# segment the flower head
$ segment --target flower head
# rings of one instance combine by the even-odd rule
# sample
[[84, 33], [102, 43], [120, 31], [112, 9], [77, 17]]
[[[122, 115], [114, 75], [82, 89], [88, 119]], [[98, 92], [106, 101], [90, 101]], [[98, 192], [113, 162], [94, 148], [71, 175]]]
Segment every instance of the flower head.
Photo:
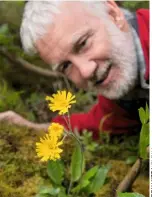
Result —
[[57, 138], [51, 137], [47, 134], [46, 135], [46, 136], [42, 138], [40, 138], [40, 142], [37, 142], [36, 145], [36, 151], [39, 158], [40, 156], [41, 160], [41, 161], [54, 160], [60, 159], [60, 154], [63, 150], [60, 148], [58, 147], [64, 143], [62, 141], [58, 142]]
[[51, 137], [55, 137], [60, 138], [62, 135], [64, 131], [64, 127], [58, 123], [54, 123], [54, 122], [49, 126], [48, 130], [50, 138]]
[[60, 115], [64, 114], [68, 112], [69, 108], [71, 108], [71, 104], [76, 103], [75, 96], [71, 94], [73, 93], [69, 92], [66, 93], [66, 91], [58, 91], [57, 93], [52, 95], [52, 97], [47, 96], [46, 99], [46, 100], [50, 102], [49, 105], [50, 110], [54, 111], [52, 112], [56, 111], [60, 111], [59, 112]]

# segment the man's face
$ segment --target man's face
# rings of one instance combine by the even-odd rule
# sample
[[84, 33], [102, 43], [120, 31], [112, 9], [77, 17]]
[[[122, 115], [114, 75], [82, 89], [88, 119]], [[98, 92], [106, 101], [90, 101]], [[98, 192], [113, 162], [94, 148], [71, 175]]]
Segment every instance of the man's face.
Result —
[[134, 85], [137, 75], [136, 55], [135, 52], [131, 34], [129, 30], [123, 31], [116, 25], [113, 19], [110, 15], [106, 19], [94, 15], [79, 2], [65, 2], [61, 4], [60, 9], [61, 13], [54, 16], [54, 23], [47, 27], [47, 33], [41, 39], [37, 41], [36, 46], [43, 60], [52, 65], [56, 69], [66, 75], [71, 81], [75, 83], [77, 87], [89, 90], [95, 89], [104, 96], [111, 99], [117, 99], [125, 95]]

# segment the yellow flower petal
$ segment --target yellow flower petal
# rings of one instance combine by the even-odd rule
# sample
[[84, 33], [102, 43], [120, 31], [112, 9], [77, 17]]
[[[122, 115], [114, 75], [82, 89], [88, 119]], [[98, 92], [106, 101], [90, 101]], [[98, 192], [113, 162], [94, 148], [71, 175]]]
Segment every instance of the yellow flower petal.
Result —
[[69, 108], [71, 108], [71, 104], [76, 103], [75, 96], [74, 94], [73, 96], [71, 92], [66, 92], [65, 90], [63, 91], [57, 91], [57, 93], [52, 95], [52, 97], [47, 96], [46, 99], [49, 103], [49, 106], [50, 110], [54, 111], [52, 112], [59, 111], [60, 116], [61, 115], [64, 114], [68, 112]]
[[64, 127], [58, 123], [54, 123], [54, 122], [49, 126], [48, 130], [50, 138], [51, 137], [55, 137], [59, 138], [63, 135], [64, 129]]
[[48, 134], [47, 134], [42, 138], [40, 138], [40, 142], [37, 142], [36, 145], [36, 151], [39, 158], [40, 156], [41, 160], [41, 161], [54, 160], [56, 160], [60, 158], [60, 154], [63, 150], [60, 148], [59, 148], [63, 143], [62, 141], [58, 141], [58, 138], [56, 137], [52, 137]]

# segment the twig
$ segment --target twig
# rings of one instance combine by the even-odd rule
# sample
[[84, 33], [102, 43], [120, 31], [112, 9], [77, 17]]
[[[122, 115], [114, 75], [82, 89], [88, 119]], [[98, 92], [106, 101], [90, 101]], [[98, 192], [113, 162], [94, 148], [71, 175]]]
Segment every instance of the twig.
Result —
[[[131, 186], [137, 177], [139, 173], [141, 168], [142, 160], [140, 157], [138, 160], [137, 158], [137, 160], [128, 173], [122, 181], [118, 186], [116, 190], [120, 192], [124, 192], [128, 190]], [[117, 197], [117, 194], [114, 196]]]
[[61, 73], [53, 71], [51, 71], [48, 69], [44, 69], [37, 66], [33, 64], [32, 64], [20, 57], [16, 57], [8, 52], [4, 47], [2, 47], [4, 48], [0, 47], [0, 55], [2, 55], [6, 58], [12, 63], [16, 66], [21, 66], [26, 69], [37, 74], [42, 75], [46, 77], [66, 77]]
[[67, 90], [71, 91], [71, 87], [69, 82], [67, 78], [65, 77], [67, 76], [63, 76], [63, 79], [66, 85]]
[[42, 68], [30, 63], [22, 58], [20, 57], [16, 57], [8, 52], [9, 51], [5, 49], [7, 48], [1, 47], [0, 48], [0, 55], [4, 56], [6, 58], [12, 63], [14, 64], [12, 65], [19, 66], [32, 72], [40, 75], [45, 77], [49, 77], [62, 78], [65, 84], [67, 89], [70, 90], [71, 90], [70, 84], [68, 80], [65, 75], [59, 72], [55, 71], [50, 71], [52, 70]]

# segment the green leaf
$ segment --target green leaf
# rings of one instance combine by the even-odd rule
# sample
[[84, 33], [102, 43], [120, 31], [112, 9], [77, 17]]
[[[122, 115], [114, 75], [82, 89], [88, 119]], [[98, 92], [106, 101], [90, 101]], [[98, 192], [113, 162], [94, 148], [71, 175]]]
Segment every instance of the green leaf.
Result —
[[87, 186], [88, 186], [89, 182], [90, 183], [89, 179], [91, 179], [96, 173], [99, 168], [99, 166], [95, 166], [89, 170], [85, 173], [80, 181], [80, 183], [74, 188], [73, 188], [72, 192], [76, 192], [79, 191]]
[[146, 122], [146, 114], [143, 108], [142, 107], [138, 109], [139, 113], [140, 120], [142, 124], [145, 124]]
[[80, 146], [77, 142], [77, 144], [72, 155], [71, 166], [70, 165], [71, 169], [70, 167], [71, 174], [71, 178], [72, 182], [79, 180], [80, 176], [81, 177], [83, 169], [84, 161], [84, 157]]
[[47, 194], [38, 194], [34, 197], [53, 197]]
[[88, 190], [89, 193], [94, 193], [98, 192], [100, 188], [104, 185], [107, 175], [108, 172], [111, 166], [109, 165], [101, 167], [100, 167], [97, 172], [95, 176], [89, 186], [87, 190]]
[[60, 194], [59, 192], [58, 197], [68, 197], [66, 194], [66, 189], [63, 187], [60, 188]]
[[61, 185], [63, 179], [64, 169], [63, 163], [59, 160], [55, 161], [49, 161], [47, 167], [47, 172], [49, 177], [53, 183], [58, 184], [56, 185]]
[[4, 35], [2, 34], [0, 34], [0, 44], [4, 45], [8, 45], [13, 43], [13, 37]]
[[118, 192], [117, 195], [118, 193], [118, 197], [146, 197], [142, 195], [143, 194], [133, 193], [124, 193]]
[[99, 168], [99, 166], [94, 166], [94, 167], [88, 170], [84, 175], [82, 179], [84, 180], [88, 180], [93, 177]]
[[149, 120], [149, 108], [147, 102], [146, 104], [145, 117], [147, 123]]
[[86, 180], [83, 180], [82, 182], [72, 189], [73, 194], [74, 193], [78, 192], [89, 185], [90, 181]]
[[144, 159], [147, 159], [148, 157], [147, 151], [147, 147], [149, 144], [149, 123], [142, 125], [142, 128], [140, 134], [139, 149], [140, 153], [140, 157]]
[[130, 164], [128, 165], [134, 164], [138, 157], [136, 156], [129, 156], [126, 161], [126, 164]]
[[39, 194], [48, 194], [53, 195], [53, 196], [58, 194], [60, 192], [60, 188], [55, 188], [47, 186], [44, 186], [40, 188]]
[[8, 24], [4, 24], [0, 26], [0, 34], [1, 34], [5, 35], [9, 33], [9, 29]]
[[62, 192], [58, 194], [58, 197], [69, 197], [65, 194], [67, 193], [62, 193]]

